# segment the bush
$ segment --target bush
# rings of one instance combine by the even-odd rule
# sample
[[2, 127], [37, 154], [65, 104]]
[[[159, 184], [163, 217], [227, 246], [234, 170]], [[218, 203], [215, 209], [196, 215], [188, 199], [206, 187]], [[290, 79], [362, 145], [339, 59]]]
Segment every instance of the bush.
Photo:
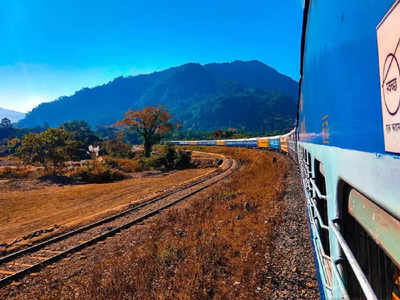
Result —
[[116, 158], [128, 158], [132, 157], [131, 148], [130, 144], [124, 143], [121, 139], [117, 139], [105, 141], [103, 145], [106, 152], [109, 155]]
[[153, 155], [150, 157], [141, 157], [139, 161], [142, 166], [144, 170], [148, 170], [153, 168], [156, 169], [160, 169], [163, 167], [164, 163], [164, 157], [162, 156], [157, 155]]
[[108, 183], [125, 179], [126, 177], [121, 171], [115, 170], [109, 168], [105, 166], [101, 166], [95, 170], [91, 167], [83, 167], [74, 172], [71, 177], [77, 180], [87, 183]]
[[28, 178], [31, 174], [32, 173], [29, 169], [21, 168], [16, 168], [6, 167], [0, 169], [0, 179], [23, 179]]
[[158, 156], [153, 154], [149, 159], [144, 157], [140, 159], [140, 163], [147, 169], [151, 168], [168, 170], [177, 169], [183, 169], [191, 167], [191, 152], [189, 151], [180, 150], [176, 151], [175, 147], [171, 144], [167, 144]]
[[191, 151], [179, 150], [178, 149], [177, 158], [175, 164], [175, 168], [178, 169], [185, 169], [191, 167], [192, 153]]
[[110, 157], [106, 157], [104, 161], [105, 164], [108, 168], [115, 169], [122, 171], [126, 173], [140, 172], [146, 170], [144, 169], [148, 170], [151, 168], [156, 168], [160, 166], [160, 162], [158, 162], [158, 157], [153, 157], [148, 159], [144, 158], [138, 159], [118, 159]]
[[73, 156], [80, 143], [72, 139], [70, 133], [62, 129], [48, 129], [41, 133], [30, 133], [24, 136], [20, 147], [18, 147], [17, 153], [25, 165], [30, 164], [38, 163], [47, 169], [52, 169], [53, 173], [55, 173], [64, 167], [64, 163]]
[[163, 163], [166, 169], [173, 169], [175, 166], [177, 157], [177, 153], [173, 144], [166, 144], [168, 145], [164, 148], [164, 152], [162, 157]]
[[120, 164], [118, 160], [110, 157], [106, 157], [108, 158], [105, 158], [104, 162], [107, 167], [115, 169], [120, 169]]
[[119, 166], [119, 170], [129, 173], [134, 172], [138, 172], [143, 171], [143, 167], [138, 160], [126, 159], [120, 159], [119, 161], [118, 159]]

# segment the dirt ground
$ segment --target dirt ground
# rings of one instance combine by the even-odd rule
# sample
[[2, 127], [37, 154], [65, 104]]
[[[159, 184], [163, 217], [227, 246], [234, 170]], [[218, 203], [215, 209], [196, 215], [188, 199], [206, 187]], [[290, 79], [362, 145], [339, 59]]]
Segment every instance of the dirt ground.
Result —
[[0, 192], [0, 205], [1, 209], [0, 220], [0, 252], [17, 248], [36, 240], [88, 223], [101, 217], [126, 208], [130, 205], [144, 200], [144, 199], [172, 188], [186, 181], [213, 171], [216, 168], [201, 168], [163, 173], [156, 173], [151, 176], [134, 178], [118, 182], [106, 184], [91, 184], [71, 186], [45, 185], [41, 188], [25, 191]]

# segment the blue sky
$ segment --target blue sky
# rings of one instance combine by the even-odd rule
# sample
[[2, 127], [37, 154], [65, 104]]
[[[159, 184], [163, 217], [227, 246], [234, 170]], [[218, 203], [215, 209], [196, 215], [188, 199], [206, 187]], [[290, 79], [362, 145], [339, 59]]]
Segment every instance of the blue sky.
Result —
[[137, 0], [64, 0], [6, 0], [0, 7], [0, 36], [2, 41], [0, 48], [0, 107], [26, 112], [42, 102], [53, 100], [62, 95], [69, 95], [84, 87], [91, 87], [108, 82], [114, 77], [147, 73], [190, 62], [207, 63], [257, 59], [298, 80], [299, 76], [299, 57], [302, 11], [301, 0], [209, 0], [195, 1], [167, 0], [163, 1]]

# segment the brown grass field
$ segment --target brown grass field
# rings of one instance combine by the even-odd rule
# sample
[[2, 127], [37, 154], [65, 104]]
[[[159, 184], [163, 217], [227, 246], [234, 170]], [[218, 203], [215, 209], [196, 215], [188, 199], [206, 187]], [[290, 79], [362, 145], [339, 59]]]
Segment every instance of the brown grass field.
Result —
[[[284, 181], [288, 168], [288, 162], [282, 155], [245, 149], [203, 148], [207, 151], [212, 151], [230, 156], [239, 160], [242, 168], [230, 179], [209, 190], [206, 197], [195, 197], [180, 208], [172, 209], [153, 220], [133, 243], [128, 240], [109, 251], [104, 251], [94, 264], [87, 266], [88, 270], [77, 274], [73, 278], [49, 285], [41, 282], [52, 282], [51, 278], [44, 274], [40, 279], [41, 286], [14, 295], [23, 295], [25, 299], [211, 299], [270, 299], [267, 274], [271, 255], [273, 230], [280, 223], [284, 209], [282, 198], [285, 190]], [[134, 239], [131, 232], [127, 239]], [[278, 160], [273, 162], [274, 157]]]
[[[149, 197], [164, 190], [178, 185], [185, 181], [204, 174], [214, 169], [191, 169], [179, 171], [160, 177], [136, 178], [108, 184], [93, 184], [70, 186], [54, 186], [28, 191], [13, 191], [0, 193], [0, 205], [1, 209], [0, 220], [0, 244], [10, 242], [40, 230], [52, 228], [56, 225], [61, 226], [56, 230], [60, 231], [86, 224], [101, 217], [126, 208], [130, 204], [142, 201], [145, 197]], [[7, 250], [32, 242], [29, 238], [14, 245]], [[44, 238], [40, 236], [35, 238]]]

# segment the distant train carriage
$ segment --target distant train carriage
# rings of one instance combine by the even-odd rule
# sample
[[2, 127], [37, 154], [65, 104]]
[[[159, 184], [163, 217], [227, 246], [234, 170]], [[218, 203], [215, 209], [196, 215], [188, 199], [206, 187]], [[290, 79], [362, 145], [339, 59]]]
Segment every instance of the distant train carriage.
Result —
[[192, 145], [190, 146], [194, 145], [198, 145], [198, 141], [190, 141], [189, 140], [188, 145]]
[[255, 138], [249, 138], [251, 139], [247, 139], [246, 142], [246, 146], [250, 148], [256, 148], [258, 144], [257, 141], [259, 139]]
[[225, 141], [223, 140], [217, 140], [216, 142], [216, 146], [225, 146]]
[[241, 142], [237, 140], [225, 140], [225, 145], [228, 146], [232, 147], [236, 146], [236, 147], [240, 146]]
[[288, 137], [286, 134], [285, 136], [281, 136], [280, 141], [280, 149], [284, 152], [288, 153]]
[[166, 143], [170, 143], [174, 145], [188, 145], [188, 141], [170, 141], [172, 142], [168, 142]]
[[211, 146], [212, 146], [216, 145], [216, 141], [212, 140], [205, 140], [201, 141], [198, 141], [198, 145]]
[[269, 139], [267, 138], [259, 138], [257, 141], [257, 147], [262, 148], [269, 148], [270, 146]]
[[270, 138], [269, 142], [270, 144], [270, 148], [272, 149], [276, 149], [280, 150], [280, 138], [278, 137], [279, 138], [273, 137], [275, 138]]

